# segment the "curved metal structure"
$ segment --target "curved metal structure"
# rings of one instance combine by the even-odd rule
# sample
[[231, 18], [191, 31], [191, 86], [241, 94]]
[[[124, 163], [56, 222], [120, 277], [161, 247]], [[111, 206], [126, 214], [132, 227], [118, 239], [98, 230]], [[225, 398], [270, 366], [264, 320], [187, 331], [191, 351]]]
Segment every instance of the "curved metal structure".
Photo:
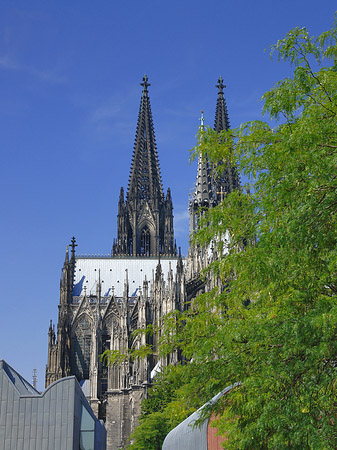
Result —
[[176, 427], [168, 433], [163, 443], [162, 450], [218, 450], [223, 449], [221, 443], [225, 439], [216, 435], [216, 429], [210, 426], [211, 418], [207, 418], [200, 426], [195, 425], [196, 421], [200, 419], [202, 410], [206, 407], [218, 402], [219, 398], [228, 393], [231, 389], [240, 383], [236, 383], [227, 387], [199, 409], [182, 422]]

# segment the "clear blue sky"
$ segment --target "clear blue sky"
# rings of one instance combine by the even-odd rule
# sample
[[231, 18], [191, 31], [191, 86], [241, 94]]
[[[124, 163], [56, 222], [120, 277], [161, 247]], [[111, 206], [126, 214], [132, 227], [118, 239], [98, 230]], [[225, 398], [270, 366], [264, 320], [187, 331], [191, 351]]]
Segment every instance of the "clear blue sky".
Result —
[[47, 358], [47, 332], [50, 319], [56, 320], [59, 297], [59, 280], [66, 246], [74, 234], [78, 241], [78, 253], [109, 254], [116, 231], [118, 194], [121, 186], [127, 187], [141, 91], [140, 82], [146, 72], [151, 84], [149, 90], [164, 188], [171, 187], [174, 205], [177, 242], [186, 254], [188, 237], [187, 202], [195, 180], [196, 167], [188, 162], [190, 148], [194, 145], [200, 111], [204, 109], [206, 123], [213, 125], [217, 92], [214, 86], [220, 74], [228, 87], [225, 91], [231, 124], [237, 127], [241, 122], [261, 118], [261, 94], [291, 72], [287, 64], [270, 61], [267, 48], [296, 26], [305, 26], [316, 35], [329, 28], [334, 18], [336, 1], [290, 0], [235, 0], [192, 0], [131, 0], [127, 1], [91, 0], [26, 1], [2, 0], [0, 4], [0, 87], [1, 211], [1, 279], [0, 356], [31, 381], [32, 368], [38, 368], [39, 389], [44, 388], [44, 371]]

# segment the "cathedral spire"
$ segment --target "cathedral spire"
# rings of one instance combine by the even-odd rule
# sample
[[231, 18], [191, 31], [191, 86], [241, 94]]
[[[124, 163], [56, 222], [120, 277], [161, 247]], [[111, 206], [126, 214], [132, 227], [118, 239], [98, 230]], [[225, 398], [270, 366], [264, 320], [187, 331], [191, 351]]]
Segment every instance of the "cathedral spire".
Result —
[[143, 89], [138, 118], [135, 142], [129, 181], [129, 185], [127, 195], [127, 199], [142, 204], [146, 202], [150, 202], [157, 207], [163, 203], [163, 192], [154, 130], [150, 101], [148, 94], [148, 88], [150, 84], [146, 75], [144, 75], [141, 85]]
[[221, 132], [223, 130], [228, 130], [230, 127], [227, 108], [225, 100], [224, 95], [223, 89], [226, 87], [221, 76], [220, 76], [218, 80], [218, 84], [216, 86], [218, 89], [218, 95], [216, 107], [216, 112], [215, 116], [214, 129], [217, 133]]
[[[213, 202], [212, 181], [211, 176], [211, 172], [208, 160], [206, 155], [199, 153], [198, 160], [197, 175], [196, 186], [195, 191], [193, 196], [194, 206], [193, 204], [194, 209], [202, 207], [207, 207], [212, 206]], [[201, 111], [200, 125], [199, 129], [200, 133], [200, 139], [202, 139], [202, 133], [204, 129], [204, 118], [203, 111]]]
[[71, 260], [74, 260], [75, 258], [75, 248], [77, 247], [76, 240], [76, 239], [73, 235], [70, 246], [71, 248]]
[[[215, 197], [218, 203], [222, 201], [225, 195], [236, 189], [240, 189], [240, 181], [238, 172], [236, 167], [232, 167], [228, 162], [227, 166], [223, 172], [219, 174], [212, 167], [213, 177], [213, 185], [215, 189]], [[226, 87], [221, 76], [220, 76], [217, 83], [218, 93], [214, 125], [214, 130], [218, 133], [224, 130], [228, 130], [230, 127], [227, 108], [223, 90]]]
[[67, 244], [66, 249], [65, 261], [64, 264], [67, 265], [65, 264], [69, 263], [69, 247]]
[[123, 189], [121, 189], [118, 210], [118, 235], [113, 247], [112, 255], [156, 256], [160, 253], [167, 255], [175, 255], [173, 225], [173, 208], [170, 190], [168, 189], [166, 198], [164, 197], [155, 138], [148, 88], [150, 84], [145, 74], [141, 84], [143, 88], [138, 117], [135, 142], [131, 166], [128, 189], [125, 202]]

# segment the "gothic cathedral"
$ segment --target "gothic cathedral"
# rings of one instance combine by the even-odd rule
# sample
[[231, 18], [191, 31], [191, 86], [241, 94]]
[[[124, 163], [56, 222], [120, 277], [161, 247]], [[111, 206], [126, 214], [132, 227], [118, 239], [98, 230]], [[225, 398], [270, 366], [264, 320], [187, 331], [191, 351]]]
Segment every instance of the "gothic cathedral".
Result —
[[[54, 324], [50, 323], [49, 332], [48, 361], [46, 369], [46, 387], [57, 379], [71, 375], [75, 375], [98, 418], [104, 420], [107, 430], [107, 450], [116, 450], [124, 447], [130, 434], [136, 426], [140, 412], [140, 404], [160, 367], [178, 362], [178, 353], [163, 361], [158, 359], [155, 352], [159, 336], [133, 336], [132, 331], [157, 322], [162, 316], [175, 309], [181, 310], [198, 292], [210, 289], [222, 282], [213, 279], [201, 281], [200, 270], [216, 255], [208, 250], [190, 247], [187, 258], [183, 259], [176, 246], [173, 229], [173, 207], [170, 188], [164, 196], [159, 166], [148, 88], [148, 80], [145, 75], [141, 84], [143, 89], [140, 106], [128, 188], [125, 198], [123, 187], [120, 191], [117, 222], [118, 226], [117, 237], [113, 243], [111, 256], [76, 256], [76, 239], [72, 239], [69, 250], [67, 246], [60, 284], [59, 314], [56, 333]], [[227, 193], [241, 187], [236, 169], [228, 165], [227, 170], [219, 176], [215, 177], [208, 161], [199, 157], [195, 190], [189, 202], [190, 228], [191, 233], [197, 226], [200, 207], [207, 208], [217, 205]], [[139, 347], [146, 343], [154, 347], [153, 355], [144, 359], [123, 362], [109, 367], [100, 360], [100, 356], [106, 349], [117, 350]], [[214, 127], [217, 132], [230, 127], [223, 91], [224, 85], [221, 76], [217, 83], [218, 93]]]

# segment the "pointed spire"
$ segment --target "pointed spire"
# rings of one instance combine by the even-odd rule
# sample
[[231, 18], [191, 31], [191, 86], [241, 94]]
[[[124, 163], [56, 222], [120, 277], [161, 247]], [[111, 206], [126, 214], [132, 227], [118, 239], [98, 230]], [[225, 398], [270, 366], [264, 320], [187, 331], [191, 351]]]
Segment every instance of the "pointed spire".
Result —
[[120, 192], [119, 201], [119, 205], [123, 205], [124, 203], [124, 189], [125, 188], [121, 187]]
[[96, 287], [97, 304], [97, 306], [99, 305], [101, 297], [101, 281], [100, 268], [98, 271], [98, 279]]
[[158, 204], [163, 203], [163, 192], [159, 164], [154, 131], [150, 100], [148, 96], [148, 88], [150, 85], [148, 82], [148, 77], [144, 74], [142, 85], [143, 89], [138, 118], [135, 143], [127, 195], [127, 199], [134, 200], [140, 203], [149, 202], [153, 201]]
[[182, 274], [183, 270], [183, 264], [181, 252], [181, 248], [179, 245], [179, 251], [177, 265], [177, 273]]
[[71, 248], [71, 259], [74, 260], [75, 258], [75, 248], [77, 247], [76, 240], [76, 239], [73, 235], [70, 246]]
[[[226, 195], [236, 189], [240, 189], [240, 182], [239, 175], [236, 168], [228, 164], [227, 167], [222, 174], [214, 175], [213, 179], [213, 183], [215, 187], [216, 197], [218, 203], [221, 202]], [[218, 133], [224, 130], [228, 130], [230, 127], [227, 108], [225, 100], [224, 95], [223, 89], [226, 87], [221, 76], [220, 76], [218, 80], [218, 84], [216, 86], [218, 89], [218, 95], [216, 107], [215, 119], [214, 126], [214, 130]]]
[[161, 281], [162, 275], [162, 270], [160, 261], [160, 257], [159, 255], [158, 262], [158, 263], [156, 267], [156, 274], [155, 278], [156, 282], [157, 282]]
[[140, 85], [143, 86], [143, 94], [146, 93], [148, 93], [148, 89], [147, 88], [152, 85], [149, 83], [148, 82], [148, 78], [146, 74], [145, 74], [143, 78], [142, 84], [141, 82]]
[[[201, 207], [207, 207], [211, 206], [213, 202], [212, 183], [211, 176], [211, 172], [208, 161], [206, 156], [199, 153], [198, 160], [197, 176], [196, 187], [194, 195], [194, 206], [198, 208]], [[204, 118], [203, 111], [201, 111], [200, 126], [199, 128], [202, 132], [204, 128]]]
[[143, 283], [143, 294], [145, 301], [148, 297], [148, 281], [146, 275], [145, 276]]
[[129, 288], [128, 273], [128, 269], [125, 269], [125, 275], [124, 286], [124, 290], [123, 294], [124, 300], [128, 301], [127, 300], [129, 295]]
[[128, 187], [125, 202], [123, 189], [121, 190], [119, 202], [117, 240], [112, 250], [113, 255], [140, 255], [145, 256], [158, 255], [160, 250], [163, 254], [174, 255], [173, 208], [170, 190], [168, 191], [166, 199], [164, 198], [154, 131], [148, 88], [150, 84], [145, 74], [141, 84], [143, 88], [139, 111], [136, 134]]
[[223, 130], [228, 130], [230, 127], [227, 108], [226, 103], [224, 98], [224, 94], [223, 89], [226, 87], [221, 76], [220, 76], [218, 80], [218, 84], [216, 86], [218, 89], [218, 95], [216, 107], [216, 112], [215, 116], [214, 129], [217, 133], [221, 132]]
[[199, 120], [200, 122], [200, 130], [204, 130], [204, 117], [203, 113], [204, 113], [202, 109], [201, 111], [201, 116]]
[[66, 248], [65, 263], [64, 262], [65, 266], [69, 261], [69, 247], [67, 244]]
[[166, 202], [168, 202], [172, 203], [171, 191], [169, 187], [167, 190], [166, 198]]

